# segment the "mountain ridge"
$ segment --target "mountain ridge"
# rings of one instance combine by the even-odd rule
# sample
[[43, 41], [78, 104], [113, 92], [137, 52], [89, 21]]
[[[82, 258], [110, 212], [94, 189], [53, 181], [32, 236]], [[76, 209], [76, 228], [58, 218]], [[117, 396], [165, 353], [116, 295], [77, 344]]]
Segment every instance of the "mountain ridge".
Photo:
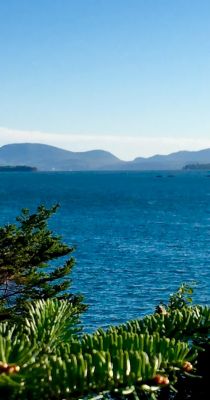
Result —
[[18, 165], [19, 163], [36, 167], [40, 170], [72, 170], [96, 169], [105, 167], [108, 165], [118, 163], [120, 160], [110, 153], [103, 150], [91, 150], [83, 152], [74, 152], [57, 147], [45, 144], [33, 143], [17, 143], [15, 144], [10, 144], [0, 147], [0, 165], [5, 164]]
[[203, 163], [201, 164], [210, 163], [210, 148], [194, 151], [183, 150], [165, 155], [156, 154], [149, 157], [138, 157], [131, 161], [124, 161], [107, 151], [98, 149], [81, 152], [74, 152], [46, 144], [32, 143], [18, 143], [8, 144], [0, 147], [0, 165], [25, 165], [35, 167], [41, 171], [60, 171], [109, 170], [178, 170], [183, 168], [186, 164]]

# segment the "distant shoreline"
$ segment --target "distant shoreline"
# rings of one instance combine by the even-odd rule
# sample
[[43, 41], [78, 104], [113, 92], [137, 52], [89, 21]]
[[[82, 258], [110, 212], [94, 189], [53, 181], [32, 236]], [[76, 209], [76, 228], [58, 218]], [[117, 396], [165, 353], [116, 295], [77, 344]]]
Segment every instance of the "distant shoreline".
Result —
[[[17, 167], [31, 167], [33, 172], [35, 167], [39, 171], [100, 171], [104, 170], [117, 171], [139, 171], [154, 170], [158, 171], [169, 170], [173, 171], [182, 169], [186, 166], [197, 165], [202, 165], [202, 168], [197, 167], [192, 169], [210, 169], [206, 165], [210, 165], [210, 148], [197, 151], [181, 151], [165, 155], [154, 155], [150, 157], [138, 157], [131, 161], [123, 161], [111, 153], [103, 150], [91, 150], [83, 152], [75, 152], [44, 144], [36, 143], [14, 143], [0, 147], [0, 166], [5, 167], [2, 171], [13, 171], [9, 167], [13, 167], [15, 172]], [[27, 169], [23, 168], [24, 172]]]
[[37, 168], [35, 167], [26, 166], [22, 165], [18, 166], [12, 166], [8, 165], [6, 166], [0, 166], [0, 172], [36, 172], [37, 170]]
[[198, 164], [189, 164], [183, 167], [183, 170], [206, 170], [204, 171], [209, 170], [210, 172], [210, 163], [202, 164], [196, 163]]

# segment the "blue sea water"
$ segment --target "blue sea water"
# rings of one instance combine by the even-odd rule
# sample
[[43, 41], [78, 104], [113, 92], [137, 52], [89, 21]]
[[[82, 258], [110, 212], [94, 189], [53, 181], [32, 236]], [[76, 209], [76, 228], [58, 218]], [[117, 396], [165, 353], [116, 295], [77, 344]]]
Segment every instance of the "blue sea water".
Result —
[[50, 227], [64, 239], [68, 244], [76, 246], [75, 257], [77, 262], [72, 275], [72, 291], [83, 293], [89, 308], [83, 318], [85, 329], [90, 331], [100, 326], [106, 327], [110, 324], [121, 323], [153, 311], [156, 304], [161, 300], [167, 300], [168, 296], [183, 282], [197, 281], [195, 300], [203, 304], [209, 303], [210, 296], [210, 179], [207, 172], [83, 172], [49, 173], [0, 173], [0, 225], [13, 222], [23, 206], [34, 210], [41, 203], [48, 206], [58, 202], [62, 206], [50, 222]]

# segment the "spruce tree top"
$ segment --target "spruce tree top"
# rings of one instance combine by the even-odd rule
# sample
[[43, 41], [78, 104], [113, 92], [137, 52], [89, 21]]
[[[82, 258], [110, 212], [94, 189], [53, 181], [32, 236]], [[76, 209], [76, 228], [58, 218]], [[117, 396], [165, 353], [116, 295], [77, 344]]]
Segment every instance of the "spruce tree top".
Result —
[[[57, 210], [59, 206], [55, 205], [50, 208], [40, 205], [35, 213], [31, 214], [28, 209], [23, 209], [20, 216], [16, 218], [17, 224], [10, 224], [0, 227], [0, 303], [3, 311], [2, 318], [9, 313], [13, 313], [20, 312], [24, 306], [24, 302], [29, 300], [53, 298], [53, 297], [70, 299], [80, 311], [84, 310], [85, 306], [81, 303], [81, 296], [76, 296], [69, 293], [69, 289], [71, 284], [70, 273], [75, 262], [71, 254], [75, 249], [62, 242], [61, 237], [54, 234], [48, 227], [48, 220]], [[64, 256], [68, 257], [62, 266], [53, 266], [50, 262]]]

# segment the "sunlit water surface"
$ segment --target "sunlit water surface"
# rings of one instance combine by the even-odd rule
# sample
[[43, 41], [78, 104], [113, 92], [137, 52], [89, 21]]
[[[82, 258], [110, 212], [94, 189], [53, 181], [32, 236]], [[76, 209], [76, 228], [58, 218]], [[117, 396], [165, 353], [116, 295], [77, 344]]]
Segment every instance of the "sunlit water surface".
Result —
[[49, 206], [58, 202], [62, 206], [49, 225], [56, 233], [61, 234], [66, 243], [76, 246], [75, 257], [77, 262], [72, 275], [72, 291], [83, 293], [89, 308], [83, 318], [84, 328], [89, 331], [101, 326], [105, 327], [109, 324], [121, 323], [153, 311], [156, 304], [161, 300], [165, 300], [182, 282], [197, 281], [195, 300], [203, 304], [210, 303], [210, 179], [207, 172], [117, 172], [90, 172], [78, 173], [69, 172], [65, 173], [0, 173], [0, 225], [13, 222], [23, 206], [32, 210], [41, 203]]

